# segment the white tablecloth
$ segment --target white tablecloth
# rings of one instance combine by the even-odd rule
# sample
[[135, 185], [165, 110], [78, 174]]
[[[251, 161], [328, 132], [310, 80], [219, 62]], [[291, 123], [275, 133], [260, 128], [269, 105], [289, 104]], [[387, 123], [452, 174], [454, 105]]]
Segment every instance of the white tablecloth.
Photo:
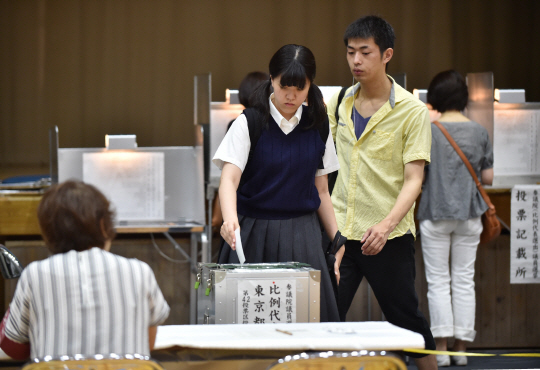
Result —
[[[176, 346], [186, 348], [228, 350], [273, 350], [318, 351], [399, 350], [406, 348], [424, 348], [424, 340], [420, 334], [395, 326], [387, 322], [346, 322], [342, 323], [308, 323], [286, 324], [268, 324], [260, 325], [256, 324], [196, 325], [179, 325], [159, 326], [156, 339], [155, 350], [171, 348]], [[0, 348], [0, 360], [10, 359]], [[278, 329], [288, 333], [281, 332]]]
[[[208, 349], [281, 350], [347, 351], [366, 350], [401, 350], [405, 348], [424, 348], [424, 339], [420, 334], [395, 326], [387, 322], [345, 322], [343, 323], [308, 323], [286, 324], [248, 324], [240, 325], [236, 324], [214, 325], [182, 325], [160, 326], [158, 330], [155, 349], [164, 349], [176, 346], [187, 348]], [[278, 331], [277, 329], [285, 331], [291, 334]]]

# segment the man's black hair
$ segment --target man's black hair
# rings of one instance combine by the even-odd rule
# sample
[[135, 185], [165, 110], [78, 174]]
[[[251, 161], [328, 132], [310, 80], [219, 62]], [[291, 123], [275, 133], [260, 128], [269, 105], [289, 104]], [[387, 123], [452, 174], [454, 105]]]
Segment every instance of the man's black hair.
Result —
[[442, 113], [453, 110], [462, 111], [465, 109], [468, 101], [468, 89], [464, 78], [456, 70], [449, 70], [438, 73], [431, 81], [428, 89], [427, 98], [428, 103], [436, 110]]
[[360, 18], [350, 24], [347, 28], [343, 37], [345, 46], [348, 46], [349, 40], [357, 38], [368, 39], [373, 37], [375, 44], [379, 47], [381, 55], [389, 48], [394, 48], [395, 38], [395, 34], [391, 25], [385, 20], [377, 16], [369, 15]]

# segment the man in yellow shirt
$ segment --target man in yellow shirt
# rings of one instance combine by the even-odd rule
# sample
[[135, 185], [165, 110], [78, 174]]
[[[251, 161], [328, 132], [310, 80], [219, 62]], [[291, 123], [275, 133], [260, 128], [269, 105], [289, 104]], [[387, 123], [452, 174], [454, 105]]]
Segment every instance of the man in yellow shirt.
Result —
[[[347, 59], [356, 84], [347, 89], [339, 106], [337, 93], [330, 101], [327, 110], [340, 164], [340, 169], [332, 194], [332, 199], [339, 228], [348, 241], [335, 257], [341, 261], [339, 278], [339, 303], [340, 317], [343, 321], [364, 275], [369, 282], [388, 321], [396, 325], [423, 334], [427, 350], [436, 348], [428, 323], [418, 308], [418, 301], [414, 285], [415, 273], [414, 240], [416, 232], [413, 218], [414, 204], [421, 190], [424, 166], [430, 160], [431, 134], [428, 110], [425, 105], [397, 84], [386, 73], [386, 65], [392, 59], [395, 36], [391, 25], [379, 17], [367, 16], [354, 21], [346, 30], [344, 39], [347, 50]], [[434, 354], [415, 359], [420, 370], [437, 368]], [[337, 122], [334, 115], [338, 107], [339, 118]]]

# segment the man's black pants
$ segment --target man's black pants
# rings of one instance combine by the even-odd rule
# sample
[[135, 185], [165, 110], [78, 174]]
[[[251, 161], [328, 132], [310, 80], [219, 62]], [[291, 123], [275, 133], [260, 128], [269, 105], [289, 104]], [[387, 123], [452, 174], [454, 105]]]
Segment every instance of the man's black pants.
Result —
[[[346, 314], [364, 275], [369, 283], [387, 320], [394, 325], [419, 333], [424, 337], [426, 349], [435, 350], [435, 343], [428, 324], [424, 316], [418, 309], [418, 299], [415, 289], [415, 261], [414, 238], [411, 234], [407, 234], [387, 241], [382, 250], [376, 255], [363, 255], [361, 249], [362, 243], [354, 240], [347, 241], [345, 253], [340, 266], [340, 275], [338, 307], [341, 321], [345, 321]], [[422, 357], [426, 355], [409, 353], [410, 357]]]

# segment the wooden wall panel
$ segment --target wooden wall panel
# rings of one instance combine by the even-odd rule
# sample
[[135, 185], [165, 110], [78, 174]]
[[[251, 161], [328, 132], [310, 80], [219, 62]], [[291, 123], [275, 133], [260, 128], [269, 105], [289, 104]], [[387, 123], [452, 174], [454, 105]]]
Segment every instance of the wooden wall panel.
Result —
[[[504, 234], [497, 242], [482, 245], [478, 254], [476, 266], [479, 272], [475, 279], [477, 287], [483, 286], [484, 290], [477, 289], [478, 300], [482, 305], [477, 307], [477, 322], [481, 322], [483, 327], [490, 325], [494, 327], [494, 336], [490, 337], [482, 332], [482, 328], [478, 330], [479, 341], [480, 343], [495, 339], [495, 341], [500, 343], [505, 341], [505, 336], [509, 336], [512, 332], [513, 320], [515, 316], [511, 308], [512, 302], [512, 287], [509, 283], [510, 277], [509, 271], [510, 267], [509, 236]], [[484, 314], [484, 307], [489, 308], [487, 307], [494, 306], [494, 317], [489, 317]], [[533, 286], [531, 292], [540, 288]], [[535, 343], [535, 341], [525, 341], [525, 343]], [[485, 274], [484, 271], [491, 271], [491, 274]], [[484, 269], [478, 264], [483, 263]], [[497, 208], [498, 214], [501, 209]]]
[[515, 2], [500, 0], [486, 1], [475, 0], [471, 1], [451, 1], [453, 32], [453, 67], [463, 73], [468, 72], [479, 72], [494, 71], [495, 88], [512, 89], [522, 88], [526, 90], [526, 101], [536, 102], [540, 101], [540, 76], [538, 72], [537, 63], [531, 61], [540, 59], [540, 50], [534, 36], [540, 34], [540, 25], [537, 21], [540, 16], [540, 2], [533, 0]]
[[[0, 74], [1, 85], [0, 98], [0, 138], [2, 144], [0, 149], [1, 157], [0, 163], [9, 161], [30, 163], [43, 162], [47, 163], [48, 159], [42, 160], [42, 156], [46, 147], [46, 143], [41, 143], [39, 122], [42, 116], [38, 102], [42, 92], [40, 69], [38, 34], [40, 21], [40, 2], [1, 2], [0, 14], [2, 14], [2, 49], [0, 53], [1, 64], [3, 68]], [[25, 22], [19, 22], [22, 18]]]
[[396, 30], [397, 38], [394, 57], [389, 66], [389, 73], [407, 72], [409, 88], [425, 88], [434, 74], [444, 69], [456, 68], [461, 72], [493, 70], [497, 88], [526, 87], [528, 99], [540, 100], [540, 82], [535, 63], [539, 58], [540, 49], [532, 47], [527, 34], [538, 33], [540, 25], [534, 21], [540, 14], [540, 3], [530, 0], [515, 6], [512, 2], [479, 0], [466, 2], [423, 0], [381, 2], [373, 0], [347, 0], [336, 2], [321, 0], [265, 1], [233, 0], [229, 1], [139, 0], [98, 1], [82, 0], [0, 0], [0, 68], [0, 165], [46, 165], [48, 161], [47, 129], [56, 124], [60, 129], [60, 146], [65, 147], [103, 147], [105, 134], [137, 134], [139, 146], [193, 145], [194, 141], [193, 118], [193, 75], [212, 72], [212, 99], [223, 102], [225, 88], [235, 88], [246, 73], [253, 70], [266, 70], [271, 55], [285, 43], [299, 43], [310, 47], [316, 56], [319, 68], [316, 83], [323, 85], [348, 85], [351, 81], [341, 37], [347, 25], [361, 15], [375, 13], [387, 18]]
[[[496, 304], [497, 297], [508, 297], [508, 292], [503, 291], [502, 286], [509, 287], [509, 276], [499, 271], [500, 280], [495, 278], [497, 275], [493, 273], [497, 268], [493, 269], [494, 266], [499, 267], [497, 261], [494, 257], [497, 250], [495, 243], [489, 243], [479, 247], [477, 254], [477, 259], [475, 265], [476, 311], [477, 313], [475, 329], [477, 333], [476, 343], [489, 342], [496, 340], [497, 328], [499, 323], [496, 320], [497, 316], [497, 309], [502, 310], [505, 317], [510, 311], [510, 307], [503, 302]], [[499, 328], [505, 332], [505, 326]]]
[[[44, 119], [52, 126], [56, 124], [61, 128], [61, 138], [65, 142], [82, 143], [85, 132], [81, 128], [81, 121], [82, 115], [81, 108], [82, 102], [80, 98], [82, 89], [81, 80], [81, 57], [80, 28], [81, 10], [78, 2], [46, 2], [46, 6], [44, 18], [45, 35], [44, 40], [45, 53]], [[41, 127], [46, 134], [47, 127]]]

